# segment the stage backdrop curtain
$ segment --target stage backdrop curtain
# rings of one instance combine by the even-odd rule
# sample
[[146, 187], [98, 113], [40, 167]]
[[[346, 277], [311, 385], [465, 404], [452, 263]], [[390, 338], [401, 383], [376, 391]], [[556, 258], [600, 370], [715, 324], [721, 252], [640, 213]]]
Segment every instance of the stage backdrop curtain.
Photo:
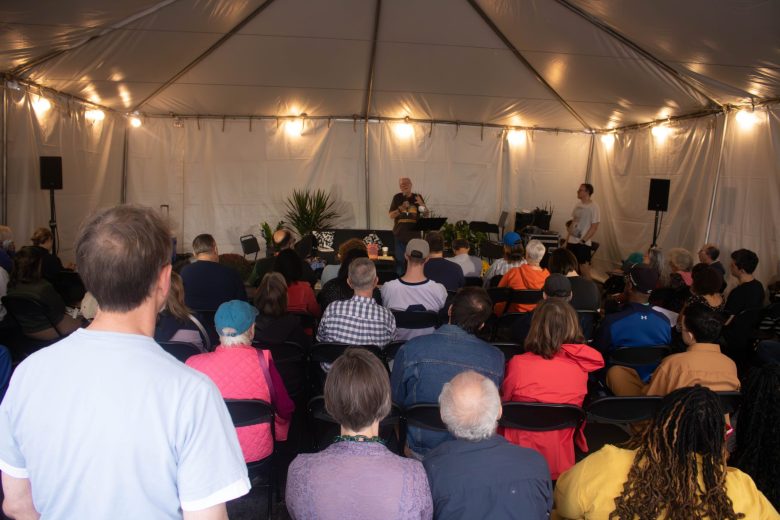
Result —
[[39, 156], [61, 156], [63, 168], [63, 190], [55, 191], [56, 214], [59, 233], [59, 255], [65, 264], [74, 261], [74, 243], [79, 226], [84, 218], [98, 208], [113, 206], [120, 201], [121, 187], [122, 157], [125, 117], [106, 112], [105, 120], [93, 122], [85, 120], [80, 104], [71, 107], [65, 99], [53, 99], [49, 110], [36, 112], [31, 101], [38, 97], [25, 92], [9, 89], [8, 134], [8, 224], [13, 230], [17, 249], [30, 243], [29, 238], [36, 227], [48, 227], [50, 216], [49, 192], [40, 189]]
[[737, 249], [745, 248], [755, 251], [759, 257], [759, 265], [754, 275], [766, 285], [776, 278], [780, 272], [780, 109], [775, 105], [772, 109], [758, 108], [754, 110], [759, 122], [752, 127], [742, 127], [736, 120], [736, 112], [728, 113], [727, 143], [724, 153], [721, 175], [719, 179], [710, 234], [710, 241], [720, 245], [722, 261], [728, 268], [731, 252]]
[[655, 213], [646, 209], [651, 178], [670, 179], [669, 208], [664, 215], [657, 244], [665, 250], [674, 247], [685, 247], [695, 255], [705, 239], [708, 213], [714, 185], [723, 127], [723, 116], [704, 118], [679, 122], [670, 127], [670, 133], [664, 140], [656, 139], [649, 128], [618, 133], [612, 145], [596, 136], [591, 177], [595, 192], [593, 198], [600, 206], [602, 222], [594, 239], [602, 245], [594, 258], [594, 267], [606, 271], [617, 267], [620, 261], [635, 251], [645, 252], [651, 244]]
[[143, 127], [132, 132], [129, 147], [128, 200], [156, 207], [168, 205], [172, 229], [177, 238], [179, 251], [190, 251], [191, 240], [200, 233], [210, 233], [216, 238], [220, 252], [240, 252], [239, 236], [246, 234], [261, 236], [260, 224], [267, 220], [272, 227], [284, 218], [286, 198], [296, 189], [322, 189], [332, 194], [341, 216], [334, 227], [360, 228], [365, 226], [365, 192], [363, 170], [363, 133], [360, 124], [355, 129], [351, 123], [306, 120], [301, 137], [290, 137], [287, 125], [301, 126], [301, 121], [254, 120], [251, 128], [248, 120], [182, 120], [180, 127], [173, 126], [171, 119], [148, 119]]

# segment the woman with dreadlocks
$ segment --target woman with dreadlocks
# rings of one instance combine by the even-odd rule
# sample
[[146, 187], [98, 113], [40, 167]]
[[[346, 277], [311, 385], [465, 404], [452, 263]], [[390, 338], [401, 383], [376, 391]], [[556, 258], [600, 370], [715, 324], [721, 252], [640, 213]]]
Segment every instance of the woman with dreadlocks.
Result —
[[705, 387], [695, 386], [676, 390], [665, 397], [646, 429], [631, 439], [624, 448], [608, 445], [580, 462], [560, 477], [555, 488], [555, 504], [558, 517], [569, 519], [669, 520], [734, 520], [742, 518], [748, 520], [779, 519], [778, 513], [746, 473], [726, 466], [725, 431], [724, 413], [717, 395]]
[[750, 475], [754, 480], [758, 488], [763, 492], [776, 508], [780, 508], [780, 398], [780, 364], [770, 364], [753, 371], [743, 391], [743, 403], [738, 414], [737, 448], [732, 458], [733, 464]]

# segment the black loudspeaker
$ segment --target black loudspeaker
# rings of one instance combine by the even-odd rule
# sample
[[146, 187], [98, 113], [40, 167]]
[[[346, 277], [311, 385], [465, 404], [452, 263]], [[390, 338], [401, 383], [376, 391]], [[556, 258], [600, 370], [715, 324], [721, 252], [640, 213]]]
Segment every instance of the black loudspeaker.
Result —
[[648, 211], [661, 211], [666, 212], [668, 209], [668, 202], [670, 187], [670, 179], [651, 179], [648, 200]]
[[62, 158], [59, 156], [40, 156], [40, 175], [41, 189], [50, 190], [61, 190], [63, 187], [62, 172]]

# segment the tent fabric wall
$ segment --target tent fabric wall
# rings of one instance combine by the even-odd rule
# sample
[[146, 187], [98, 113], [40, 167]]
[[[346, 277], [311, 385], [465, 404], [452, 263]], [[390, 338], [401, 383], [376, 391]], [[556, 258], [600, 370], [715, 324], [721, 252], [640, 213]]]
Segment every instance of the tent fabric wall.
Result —
[[36, 227], [48, 227], [50, 216], [49, 192], [40, 189], [39, 156], [61, 156], [63, 167], [63, 190], [54, 192], [60, 243], [60, 256], [66, 263], [74, 260], [73, 243], [80, 224], [84, 217], [97, 208], [108, 207], [119, 203], [121, 197], [124, 118], [110, 115], [101, 121], [93, 122], [86, 121], [81, 111], [70, 111], [69, 105], [55, 104], [47, 111], [36, 111], [33, 107], [33, 95], [25, 95], [23, 91], [8, 90], [8, 224], [13, 230], [17, 248], [29, 244], [29, 238]]

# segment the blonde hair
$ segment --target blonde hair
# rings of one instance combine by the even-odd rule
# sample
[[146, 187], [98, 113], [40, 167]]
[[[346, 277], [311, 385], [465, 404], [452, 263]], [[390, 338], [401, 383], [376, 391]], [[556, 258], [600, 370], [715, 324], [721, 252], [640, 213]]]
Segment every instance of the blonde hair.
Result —
[[47, 241], [52, 239], [52, 234], [49, 228], [41, 227], [36, 229], [33, 233], [31, 237], [31, 241], [34, 246], [40, 246]]
[[172, 315], [182, 321], [188, 320], [191, 313], [190, 309], [186, 305], [184, 301], [184, 288], [182, 279], [180, 275], [174, 271], [172, 271], [170, 288], [166, 302], [166, 308], [170, 313]]

